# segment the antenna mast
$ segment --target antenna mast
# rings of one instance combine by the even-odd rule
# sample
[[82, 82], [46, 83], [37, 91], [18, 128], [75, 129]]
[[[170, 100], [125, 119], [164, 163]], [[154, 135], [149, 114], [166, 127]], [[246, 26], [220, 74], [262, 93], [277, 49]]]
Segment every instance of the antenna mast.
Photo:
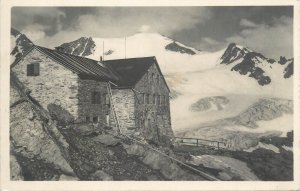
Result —
[[125, 37], [125, 60], [126, 58], [126, 35]]
[[102, 53], [103, 59], [104, 61], [104, 40], [103, 42], [103, 49]]

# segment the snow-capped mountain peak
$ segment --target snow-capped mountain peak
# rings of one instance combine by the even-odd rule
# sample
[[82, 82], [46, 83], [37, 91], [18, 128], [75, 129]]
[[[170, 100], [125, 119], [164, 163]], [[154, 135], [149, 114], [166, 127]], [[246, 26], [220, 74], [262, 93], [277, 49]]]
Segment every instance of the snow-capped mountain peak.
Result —
[[17, 30], [13, 28], [11, 28], [11, 45], [10, 49], [11, 59], [11, 63], [12, 63], [17, 59], [19, 58], [26, 52], [34, 45], [32, 41], [27, 38], [26, 35], [25, 35], [21, 33]]
[[78, 39], [68, 43], [64, 43], [58, 47], [55, 48], [57, 49], [66, 53], [67, 53], [79, 56], [87, 56], [93, 53], [94, 51], [95, 43], [91, 37], [82, 37]]
[[247, 53], [252, 52], [250, 49], [242, 47], [242, 46], [237, 45], [234, 43], [230, 43], [224, 53], [221, 58], [221, 64], [229, 64], [245, 56]]
[[[262, 54], [254, 51], [248, 48], [237, 45], [234, 43], [229, 44], [229, 45], [220, 59], [220, 64], [224, 64], [231, 68], [232, 71], [237, 71], [242, 75], [246, 75], [257, 80], [258, 84], [263, 86], [271, 83], [272, 79], [276, 80], [276, 78], [282, 78], [280, 79], [288, 78], [292, 75], [293, 71], [293, 64], [289, 65], [289, 67], [282, 67], [288, 60], [283, 57], [282, 56], [279, 62], [277, 62], [273, 59], [267, 58]], [[283, 77], [277, 77], [281, 75]], [[276, 76], [274, 75], [276, 72]]]

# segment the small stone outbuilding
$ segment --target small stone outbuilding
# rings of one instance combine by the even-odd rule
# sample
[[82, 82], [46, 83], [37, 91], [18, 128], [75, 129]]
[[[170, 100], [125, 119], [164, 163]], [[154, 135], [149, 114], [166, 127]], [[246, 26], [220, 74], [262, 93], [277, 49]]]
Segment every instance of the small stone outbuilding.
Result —
[[112, 86], [112, 96], [116, 114], [118, 117], [121, 131], [125, 132], [129, 134], [136, 132], [140, 132], [142, 134], [148, 139], [156, 142], [160, 142], [166, 138], [173, 137], [173, 132], [171, 128], [170, 103], [169, 98], [170, 90], [161, 71], [157, 61], [155, 57], [143, 57], [139, 58], [132, 58], [102, 61], [115, 73], [119, 80], [113, 82], [117, 85]]

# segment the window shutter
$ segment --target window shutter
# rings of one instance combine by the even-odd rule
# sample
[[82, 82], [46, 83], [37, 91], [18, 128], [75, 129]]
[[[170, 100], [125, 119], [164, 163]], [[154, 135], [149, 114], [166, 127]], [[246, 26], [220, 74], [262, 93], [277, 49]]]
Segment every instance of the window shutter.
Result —
[[97, 104], [101, 104], [101, 96], [100, 92], [96, 92], [96, 102]]
[[39, 76], [40, 72], [40, 70], [39, 63], [30, 63], [32, 64], [28, 64], [27, 67], [27, 76]]
[[27, 76], [33, 76], [33, 65], [32, 64], [28, 64], [27, 67]]
[[94, 117], [93, 118], [93, 123], [97, 123], [98, 121], [98, 117], [96, 116]]
[[101, 104], [101, 96], [100, 92], [92, 92], [91, 98], [92, 104]]
[[31, 75], [30, 71], [31, 71], [30, 65], [27, 65], [27, 76], [31, 76], [30, 73]]
[[149, 98], [150, 100], [149, 95], [149, 94], [147, 94], [147, 104], [149, 104], [149, 100], [150, 102]]
[[40, 74], [39, 69], [40, 71], [39, 67], [39, 63], [34, 63], [32, 64], [33, 66], [33, 75], [35, 76], [39, 76], [39, 72]]

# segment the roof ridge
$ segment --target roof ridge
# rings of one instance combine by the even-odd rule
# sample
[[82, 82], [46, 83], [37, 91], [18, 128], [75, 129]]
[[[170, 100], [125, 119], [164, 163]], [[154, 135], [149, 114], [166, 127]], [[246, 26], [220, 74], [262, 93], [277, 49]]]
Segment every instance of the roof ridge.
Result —
[[103, 60], [103, 62], [110, 61], [126, 60], [135, 59], [149, 58], [155, 58], [156, 60], [156, 57], [154, 56], [147, 56], [143, 57], [137, 57], [125, 58], [117, 59]]
[[118, 80], [119, 77], [114, 74], [105, 64], [103, 66], [97, 63], [100, 61], [98, 61], [80, 56], [78, 56], [62, 52], [54, 49], [50, 49], [48, 48], [35, 45], [36, 48], [44, 53], [49, 55], [54, 59], [59, 59], [55, 61], [57, 61], [61, 63], [70, 69], [76, 70], [76, 73], [80, 74], [81, 73], [85, 73], [89, 75], [97, 76], [101, 78], [106, 78], [112, 80]]
[[52, 49], [44, 47], [37, 45], [33, 45], [35, 46], [43, 49], [47, 49], [51, 51], [56, 51], [54, 52], [61, 53], [67, 55], [73, 56], [74, 57], [81, 58], [89, 60], [98, 62], [98, 60], [96, 60], [89, 58], [81, 56], [75, 55], [68, 53], [62, 52], [55, 49]]

